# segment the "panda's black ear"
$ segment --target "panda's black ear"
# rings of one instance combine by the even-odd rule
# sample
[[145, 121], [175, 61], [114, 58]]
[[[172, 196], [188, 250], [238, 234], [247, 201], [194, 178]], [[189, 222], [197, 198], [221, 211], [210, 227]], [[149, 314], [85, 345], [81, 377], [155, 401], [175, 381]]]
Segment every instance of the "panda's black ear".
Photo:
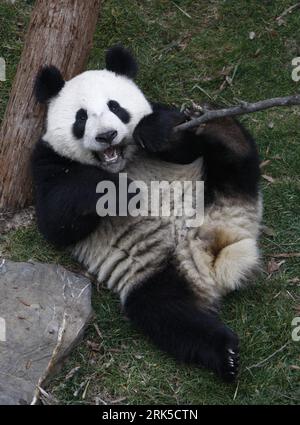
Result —
[[106, 69], [110, 71], [114, 72], [120, 75], [124, 75], [132, 79], [136, 77], [138, 69], [137, 63], [134, 57], [130, 51], [119, 45], [118, 45], [109, 49], [106, 53], [106, 58], [105, 56], [106, 64]]
[[43, 103], [47, 102], [51, 98], [57, 95], [63, 87], [65, 83], [60, 71], [56, 67], [51, 65], [52, 66], [46, 66], [41, 69], [38, 74], [35, 81], [34, 88], [34, 93], [36, 98], [38, 102]]

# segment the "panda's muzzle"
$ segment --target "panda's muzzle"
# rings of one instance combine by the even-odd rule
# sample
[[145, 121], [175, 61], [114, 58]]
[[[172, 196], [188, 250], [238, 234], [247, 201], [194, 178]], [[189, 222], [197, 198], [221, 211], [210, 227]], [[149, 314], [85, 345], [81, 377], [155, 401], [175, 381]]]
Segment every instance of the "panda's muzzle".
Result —
[[115, 129], [111, 131], [108, 131], [104, 133], [98, 134], [94, 139], [104, 148], [100, 151], [94, 152], [95, 156], [102, 162], [109, 163], [113, 163], [118, 162], [122, 155], [122, 148], [118, 145], [112, 145], [113, 140], [114, 140], [118, 133]]
[[114, 140], [118, 133], [116, 130], [111, 130], [113, 131], [108, 131], [97, 135], [95, 138], [97, 142], [102, 143], [107, 143], [111, 144], [113, 140]]

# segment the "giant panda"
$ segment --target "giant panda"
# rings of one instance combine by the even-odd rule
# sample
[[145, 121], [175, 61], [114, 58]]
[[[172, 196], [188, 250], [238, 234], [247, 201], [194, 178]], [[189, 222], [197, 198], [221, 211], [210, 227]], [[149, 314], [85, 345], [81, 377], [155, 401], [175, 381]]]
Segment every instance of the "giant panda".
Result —
[[[223, 381], [232, 382], [237, 378], [239, 366], [239, 340], [237, 335], [221, 321], [218, 311], [221, 298], [226, 294], [241, 287], [259, 264], [258, 238], [262, 211], [262, 201], [259, 188], [259, 159], [255, 141], [237, 120], [230, 118], [217, 119], [192, 130], [173, 132], [174, 126], [186, 120], [186, 116], [176, 109], [157, 103], [149, 102], [134, 81], [137, 71], [137, 64], [131, 53], [119, 45], [106, 51], [106, 69], [87, 71], [66, 82], [55, 66], [45, 66], [39, 71], [35, 83], [36, 100], [48, 105], [45, 133], [33, 150], [32, 167], [38, 228], [47, 240], [60, 247], [67, 247], [78, 261], [102, 283], [119, 295], [124, 314], [159, 348], [180, 361], [213, 370]], [[186, 216], [134, 216], [121, 214], [118, 204], [116, 216], [100, 216], [95, 207], [105, 194], [95, 191], [99, 182], [108, 181], [115, 185], [117, 192], [122, 190], [118, 180], [121, 173], [126, 173], [129, 179], [125, 191], [131, 181], [142, 180], [149, 186], [151, 181], [204, 181], [205, 220], [198, 226], [188, 227]]]

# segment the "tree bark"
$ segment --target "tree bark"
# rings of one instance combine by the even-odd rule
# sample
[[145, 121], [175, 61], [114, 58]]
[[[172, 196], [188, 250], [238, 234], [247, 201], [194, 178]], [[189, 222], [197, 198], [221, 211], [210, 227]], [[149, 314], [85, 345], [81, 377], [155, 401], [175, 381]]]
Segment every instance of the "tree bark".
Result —
[[37, 0], [32, 14], [21, 57], [0, 132], [0, 208], [19, 209], [30, 203], [32, 199], [32, 188], [29, 167], [29, 160], [32, 147], [41, 135], [43, 124], [45, 109], [35, 101], [33, 94], [33, 86], [35, 77], [40, 67], [47, 64], [53, 64], [60, 69], [65, 79], [69, 79], [83, 71], [92, 45], [93, 36], [97, 21], [101, 0]]

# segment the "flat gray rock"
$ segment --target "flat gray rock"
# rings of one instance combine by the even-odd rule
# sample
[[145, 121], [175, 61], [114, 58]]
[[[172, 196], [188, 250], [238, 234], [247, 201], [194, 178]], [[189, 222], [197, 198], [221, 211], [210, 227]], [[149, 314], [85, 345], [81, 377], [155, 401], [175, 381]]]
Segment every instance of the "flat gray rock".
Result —
[[57, 265], [34, 263], [17, 263], [6, 260], [0, 258], [0, 405], [6, 404], [15, 405], [36, 403], [40, 397], [38, 387], [43, 387], [48, 377], [54, 372], [81, 337], [86, 326], [92, 315], [91, 300], [91, 284], [88, 279], [74, 274]]

